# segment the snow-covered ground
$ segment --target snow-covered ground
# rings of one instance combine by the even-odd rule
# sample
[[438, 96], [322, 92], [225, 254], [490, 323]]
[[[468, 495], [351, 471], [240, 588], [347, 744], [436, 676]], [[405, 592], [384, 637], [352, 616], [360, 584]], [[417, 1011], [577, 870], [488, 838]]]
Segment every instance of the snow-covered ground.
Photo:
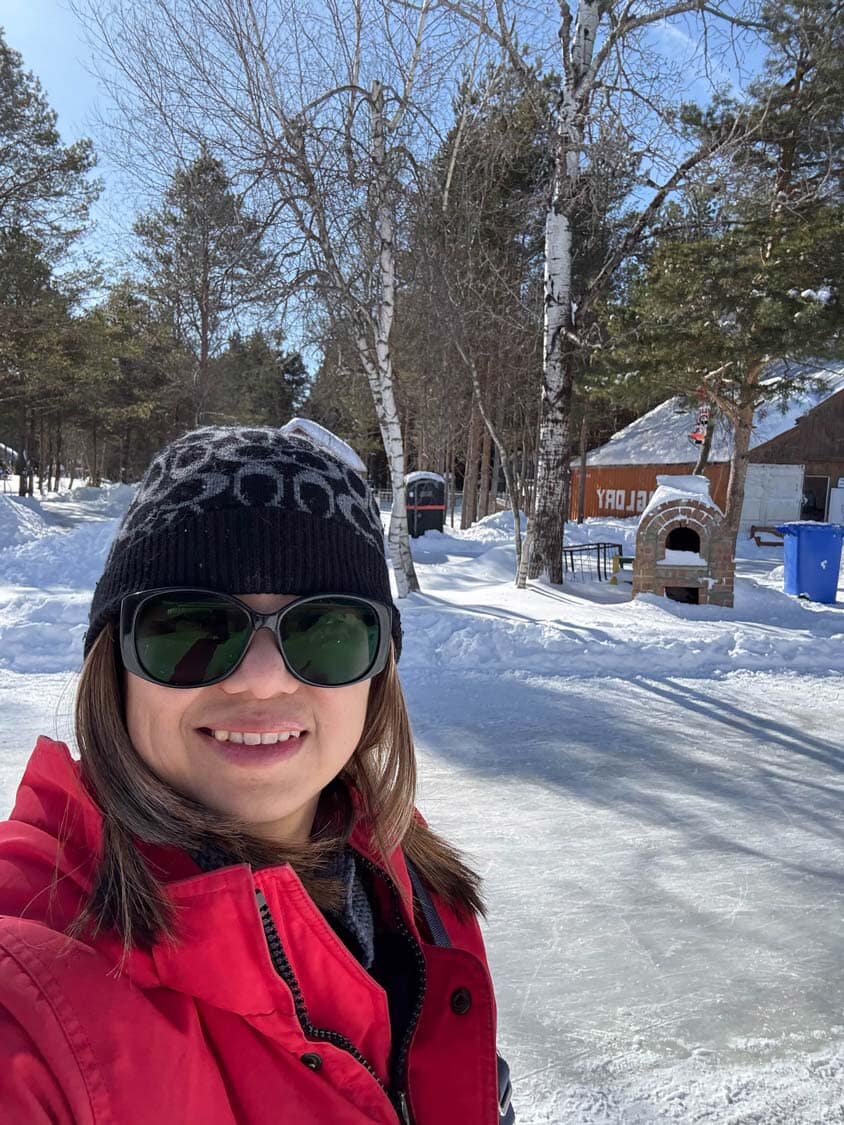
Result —
[[[663, 1122], [784, 1125], [844, 1122], [844, 984], [841, 730], [844, 724], [844, 581], [834, 607], [785, 597], [779, 550], [742, 545], [735, 610], [679, 605], [652, 596], [629, 602], [627, 590], [593, 582], [514, 589], [510, 516], [502, 513], [465, 532], [429, 533], [413, 545], [422, 591], [401, 603], [406, 641], [400, 666], [420, 751], [420, 805], [431, 822], [464, 846], [485, 876], [490, 917], [486, 929], [499, 1000], [501, 1049], [511, 1063], [519, 1125], [642, 1125]], [[21, 771], [37, 732], [67, 738], [88, 601], [129, 489], [120, 486], [27, 503], [0, 496], [0, 816], [8, 812]], [[632, 550], [636, 521], [606, 519], [568, 528], [571, 541], [615, 541]]]

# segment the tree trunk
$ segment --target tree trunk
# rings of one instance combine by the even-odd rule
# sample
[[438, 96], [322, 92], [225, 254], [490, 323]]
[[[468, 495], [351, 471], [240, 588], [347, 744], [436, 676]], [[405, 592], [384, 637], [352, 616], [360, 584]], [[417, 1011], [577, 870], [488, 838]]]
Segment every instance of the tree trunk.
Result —
[[18, 489], [18, 496], [26, 496], [26, 478], [28, 454], [27, 454], [26, 421], [26, 416], [17, 443], [17, 456], [15, 464], [15, 471], [19, 478]]
[[456, 481], [455, 477], [456, 461], [456, 442], [452, 440], [450, 455], [450, 485], [451, 489], [450, 496], [450, 506], [449, 519], [451, 528], [454, 528], [455, 507], [456, 497]]
[[56, 427], [55, 442], [55, 482], [54, 487], [57, 492], [60, 488], [61, 470], [62, 444], [62, 429], [61, 422], [58, 422]]
[[[572, 358], [568, 356], [568, 361], [550, 381], [546, 376], [543, 389], [543, 416], [540, 432], [532, 547], [528, 577], [535, 579], [545, 574], [551, 583], [562, 584], [562, 548], [565, 519], [564, 505], [570, 473], [571, 446], [570, 415], [574, 374]], [[550, 363], [548, 367], [556, 369], [557, 363]]]
[[[365, 326], [359, 313], [356, 337], [360, 359], [369, 380], [389, 467], [393, 493], [393, 501], [388, 538], [399, 598], [419, 590], [409, 542], [406, 506], [405, 459], [402, 434], [394, 391], [394, 378], [390, 345], [390, 338], [395, 308], [395, 286], [396, 278], [393, 216], [390, 207], [390, 174], [386, 144], [383, 87], [374, 82], [370, 101], [372, 144], [373, 184], [377, 199], [376, 222], [379, 245], [378, 272], [378, 295], [374, 325]], [[375, 346], [373, 359], [366, 327], [374, 328]]]
[[705, 431], [704, 440], [701, 445], [697, 462], [693, 471], [693, 475], [704, 475], [704, 471], [708, 463], [710, 453], [713, 439], [716, 420], [716, 410], [713, 403], [710, 409]]
[[[476, 366], [471, 357], [458, 342], [457, 347], [463, 360], [470, 372], [473, 386], [473, 405], [477, 403], [477, 411], [486, 427], [486, 431], [494, 442], [504, 468], [514, 519], [514, 541], [516, 560], [516, 571], [518, 575], [522, 557], [522, 542], [520, 520], [515, 486], [509, 472], [509, 455], [484, 403], [481, 385]], [[464, 506], [466, 498], [466, 489], [464, 483]]]
[[588, 416], [586, 410], [584, 409], [580, 433], [580, 465], [578, 483], [578, 505], [577, 524], [583, 524], [585, 516], [585, 502], [588, 448]]
[[42, 497], [45, 491], [44, 486], [45, 473], [49, 464], [49, 456], [46, 448], [46, 428], [44, 415], [42, 411], [39, 418], [39, 447], [38, 470], [38, 487], [39, 493]]
[[482, 518], [488, 514], [489, 510], [490, 476], [490, 468], [491, 441], [488, 427], [485, 426], [481, 448], [480, 469], [480, 476], [477, 517]]
[[528, 466], [529, 462], [528, 447], [528, 435], [527, 426], [525, 426], [523, 432], [523, 438], [521, 452], [520, 483], [521, 481], [519, 504], [520, 508], [527, 516], [530, 506], [530, 489], [528, 479]]
[[127, 425], [124, 429], [121, 445], [121, 461], [119, 475], [120, 483], [125, 484], [128, 482], [128, 469], [131, 441], [131, 426]]
[[[494, 514], [498, 511], [497, 504], [498, 483], [501, 470], [502, 456], [500, 448], [496, 441], [493, 448], [493, 461], [490, 484], [489, 497], [487, 508], [487, 515]], [[500, 434], [500, 418], [496, 420], [496, 429]]]
[[202, 283], [200, 295], [200, 349], [195, 394], [195, 425], [201, 426], [207, 404], [209, 373], [210, 333], [210, 278], [209, 251], [207, 237], [203, 245], [202, 264]]
[[33, 496], [34, 492], [35, 458], [34, 455], [36, 447], [35, 432], [35, 420], [34, 415], [30, 414], [28, 436], [28, 454], [27, 477], [27, 488], [26, 495]]
[[480, 439], [481, 418], [476, 403], [476, 399], [473, 395], [467, 444], [460, 526], [462, 530], [468, 529], [476, 521], [476, 513], [478, 469], [478, 446]]
[[733, 542], [733, 554], [735, 554], [735, 544], [739, 534], [748, 464], [748, 457], [752, 435], [754, 415], [757, 399], [756, 390], [761, 372], [768, 357], [764, 361], [753, 364], [747, 375], [742, 392], [742, 396], [735, 422], [733, 448], [727, 492], [725, 523], [731, 534]]
[[573, 298], [573, 232], [571, 218], [578, 194], [583, 133], [582, 103], [587, 92], [597, 30], [604, 9], [598, 0], [580, 0], [573, 30], [569, 6], [561, 5], [562, 20], [559, 33], [562, 56], [563, 86], [558, 106], [553, 145], [553, 159], [545, 231], [544, 299], [545, 303], [543, 378], [536, 489], [535, 520], [530, 524], [530, 579], [546, 575], [551, 583], [562, 583], [562, 550], [565, 515], [563, 508], [570, 472], [570, 415], [574, 370], [571, 338], [574, 329]]
[[98, 435], [97, 424], [93, 425], [91, 437], [91, 456], [89, 460], [89, 484], [94, 487], [99, 487], [100, 483], [98, 475], [98, 467], [99, 463], [98, 458], [99, 454]]

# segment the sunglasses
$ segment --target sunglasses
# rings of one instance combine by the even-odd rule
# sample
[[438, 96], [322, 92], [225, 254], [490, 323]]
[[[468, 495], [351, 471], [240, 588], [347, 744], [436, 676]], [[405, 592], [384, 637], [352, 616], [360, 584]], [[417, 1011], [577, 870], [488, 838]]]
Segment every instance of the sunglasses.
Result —
[[360, 596], [322, 594], [298, 598], [273, 613], [260, 613], [232, 595], [191, 588], [164, 588], [128, 594], [122, 600], [120, 610], [120, 654], [126, 670], [153, 683], [176, 688], [194, 688], [216, 684], [233, 673], [244, 658], [256, 631], [268, 627], [273, 633], [286, 668], [299, 682], [318, 687], [348, 686], [376, 675], [386, 667], [391, 638], [391, 608]]

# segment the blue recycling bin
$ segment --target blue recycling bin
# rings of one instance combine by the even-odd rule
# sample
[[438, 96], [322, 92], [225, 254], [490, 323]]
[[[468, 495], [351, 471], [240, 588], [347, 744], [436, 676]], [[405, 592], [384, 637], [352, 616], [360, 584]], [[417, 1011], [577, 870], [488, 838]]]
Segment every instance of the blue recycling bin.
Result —
[[838, 583], [844, 526], [840, 525], [810, 521], [799, 521], [780, 525], [776, 528], [784, 537], [784, 592], [822, 603], [835, 603]]

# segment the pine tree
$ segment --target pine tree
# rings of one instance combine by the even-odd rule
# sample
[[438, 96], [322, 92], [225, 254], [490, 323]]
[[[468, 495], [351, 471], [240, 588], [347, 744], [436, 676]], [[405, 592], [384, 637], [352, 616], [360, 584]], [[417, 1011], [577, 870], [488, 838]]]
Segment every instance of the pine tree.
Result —
[[308, 377], [301, 355], [287, 350], [281, 333], [256, 330], [243, 339], [238, 333], [231, 337], [225, 350], [214, 363], [214, 389], [210, 401], [212, 418], [219, 422], [280, 426], [296, 414], [305, 394]]
[[195, 360], [194, 399], [195, 422], [199, 422], [207, 410], [213, 359], [236, 324], [247, 322], [274, 302], [274, 263], [262, 245], [263, 230], [258, 221], [247, 213], [221, 162], [204, 149], [189, 166], [174, 173], [160, 208], [138, 219], [134, 228], [140, 243], [140, 257], [148, 275], [150, 297], [169, 312], [177, 341], [192, 350]]
[[19, 230], [40, 244], [42, 255], [53, 261], [85, 227], [89, 209], [101, 190], [101, 185], [87, 177], [95, 163], [91, 142], [85, 139], [63, 146], [57, 127], [57, 115], [50, 107], [38, 80], [24, 69], [21, 55], [9, 47], [0, 28], [0, 228]]
[[20, 495], [31, 494], [35, 469], [43, 457], [38, 448], [39, 421], [45, 416], [45, 403], [55, 404], [61, 397], [61, 384], [71, 323], [67, 298], [58, 289], [41, 243], [18, 228], [0, 230], [0, 411], [4, 439], [16, 445], [19, 454]]
[[[738, 533], [754, 413], [765, 398], [786, 399], [801, 382], [800, 366], [785, 367], [775, 382], [763, 378], [770, 360], [829, 355], [839, 350], [844, 314], [837, 286], [844, 270], [844, 154], [844, 87], [842, 83], [842, 9], [826, 0], [770, 5], [766, 10], [770, 51], [763, 78], [752, 88], [754, 102], [743, 110], [756, 125], [751, 139], [729, 167], [720, 170], [721, 204], [707, 231], [681, 224], [660, 244], [615, 319], [617, 362], [645, 377], [671, 378], [674, 391], [702, 391], [734, 427], [734, 447], [727, 501], [727, 518], [734, 535]], [[691, 112], [687, 119], [697, 131], [721, 128], [738, 107], [726, 104], [714, 116]]]

